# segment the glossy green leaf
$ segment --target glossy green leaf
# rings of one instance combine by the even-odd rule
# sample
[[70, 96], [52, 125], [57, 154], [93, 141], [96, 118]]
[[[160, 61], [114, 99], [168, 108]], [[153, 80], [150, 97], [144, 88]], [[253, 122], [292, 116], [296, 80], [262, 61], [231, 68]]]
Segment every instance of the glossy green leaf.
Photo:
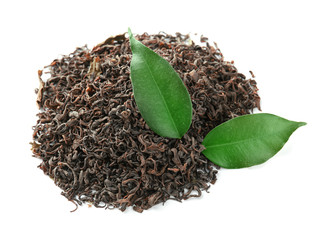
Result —
[[202, 143], [206, 149], [202, 152], [209, 160], [218, 165], [225, 168], [242, 168], [260, 164], [265, 162], [277, 153], [284, 145], [295, 130], [301, 126], [306, 125], [306, 123], [292, 121], [270, 114], [261, 113], [257, 114], [245, 115], [230, 120], [218, 126], [209, 132]]
[[192, 118], [192, 106], [190, 97], [186, 88], [178, 74], [167, 61], [135, 39], [129, 28], [129, 34], [130, 44], [133, 56], [131, 63], [131, 78], [133, 86], [134, 97], [142, 116], [150, 128], [159, 135], [164, 137], [181, 138], [188, 130], [190, 126]]

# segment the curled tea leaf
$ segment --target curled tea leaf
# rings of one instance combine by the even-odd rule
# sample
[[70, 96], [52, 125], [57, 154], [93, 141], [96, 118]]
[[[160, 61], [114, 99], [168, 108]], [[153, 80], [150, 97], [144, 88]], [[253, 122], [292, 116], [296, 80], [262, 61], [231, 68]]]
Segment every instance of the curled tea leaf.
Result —
[[108, 38], [104, 41], [103, 42], [98, 44], [94, 47], [92, 51], [96, 51], [100, 49], [102, 46], [106, 45], [110, 45], [115, 43], [115, 42], [119, 43], [117, 42], [122, 42], [126, 39], [125, 34], [124, 32], [124, 34], [120, 34], [115, 36], [112, 36]]
[[44, 87], [45, 84], [41, 78], [43, 72], [42, 70], [38, 70], [39, 84], [39, 86], [37, 94], [37, 98], [36, 102], [39, 109], [41, 108], [42, 102], [43, 93]]
[[291, 121], [271, 114], [261, 113], [259, 114], [254, 114], [241, 116], [228, 121], [218, 126], [209, 132], [202, 143], [206, 149], [202, 153], [210, 160], [214, 163], [225, 168], [242, 168], [260, 164], [265, 162], [277, 153], [284, 145], [295, 130], [300, 127], [305, 125], [307, 123]]
[[135, 39], [129, 29], [129, 34], [130, 44], [133, 56], [131, 63], [131, 78], [133, 86], [134, 97], [142, 116], [150, 128], [159, 135], [164, 137], [181, 138], [188, 130], [190, 126], [192, 118], [192, 106], [190, 97], [186, 88], [178, 74], [167, 61]]

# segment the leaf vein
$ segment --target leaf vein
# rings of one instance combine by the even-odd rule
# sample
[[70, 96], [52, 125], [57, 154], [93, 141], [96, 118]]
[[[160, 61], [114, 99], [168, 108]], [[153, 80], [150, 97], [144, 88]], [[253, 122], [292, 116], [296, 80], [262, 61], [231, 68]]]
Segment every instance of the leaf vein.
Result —
[[245, 139], [237, 141], [226, 143], [213, 145], [205, 146], [207, 148], [221, 147], [226, 146], [237, 144], [251, 141], [255, 140], [260, 141], [263, 139], [255, 138], [247, 138], [249, 139]]

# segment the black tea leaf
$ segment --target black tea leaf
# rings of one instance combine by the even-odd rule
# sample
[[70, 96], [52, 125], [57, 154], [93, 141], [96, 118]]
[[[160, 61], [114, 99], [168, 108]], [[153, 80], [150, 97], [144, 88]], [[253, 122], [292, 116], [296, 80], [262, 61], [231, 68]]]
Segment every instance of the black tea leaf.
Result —
[[86, 47], [77, 48], [74, 52], [60, 59], [56, 59], [42, 71], [51, 73], [49, 77], [38, 92], [38, 105], [41, 109], [37, 115], [38, 119], [34, 128], [32, 150], [35, 157], [42, 159], [39, 167], [44, 173], [54, 180], [55, 184], [63, 190], [62, 195], [77, 204], [90, 203], [96, 207], [109, 208], [118, 208], [123, 211], [131, 205], [135, 211], [141, 212], [157, 204], [172, 199], [180, 201], [193, 197], [198, 197], [217, 180], [216, 174], [218, 168], [201, 153], [204, 149], [202, 142], [207, 133], [218, 125], [237, 116], [248, 114], [259, 105], [260, 99], [257, 93], [256, 82], [239, 73], [232, 63], [225, 61], [219, 49], [210, 45], [204, 36], [202, 40], [206, 46], [200, 46], [191, 41], [189, 36], [178, 33], [174, 36], [163, 33], [151, 35], [146, 34], [134, 36], [145, 45], [167, 60], [180, 76], [187, 88], [191, 97], [193, 112], [191, 127], [181, 139], [173, 139], [160, 137], [149, 128], [143, 119], [135, 103], [130, 78], [130, 62], [132, 57], [128, 38], [123, 35], [113, 37], [90, 50]]

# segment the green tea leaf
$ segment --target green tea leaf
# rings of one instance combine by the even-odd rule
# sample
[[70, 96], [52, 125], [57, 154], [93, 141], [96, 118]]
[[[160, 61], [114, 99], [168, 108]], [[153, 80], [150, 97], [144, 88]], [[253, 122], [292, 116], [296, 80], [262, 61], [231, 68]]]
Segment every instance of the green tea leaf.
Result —
[[168, 62], [150, 49], [134, 38], [129, 28], [129, 34], [130, 44], [133, 56], [131, 63], [131, 78], [133, 86], [134, 97], [142, 116], [150, 128], [155, 132], [163, 137], [180, 138], [187, 132], [190, 126], [192, 118], [192, 106], [189, 94], [184, 84], [179, 76]]
[[277, 153], [284, 145], [295, 130], [301, 126], [306, 125], [304, 122], [294, 122], [271, 114], [261, 113], [259, 114], [254, 114], [237, 117], [226, 122], [218, 126], [209, 132], [202, 143], [206, 149], [202, 153], [210, 160], [214, 163], [225, 168], [242, 168], [260, 164], [265, 162]]

